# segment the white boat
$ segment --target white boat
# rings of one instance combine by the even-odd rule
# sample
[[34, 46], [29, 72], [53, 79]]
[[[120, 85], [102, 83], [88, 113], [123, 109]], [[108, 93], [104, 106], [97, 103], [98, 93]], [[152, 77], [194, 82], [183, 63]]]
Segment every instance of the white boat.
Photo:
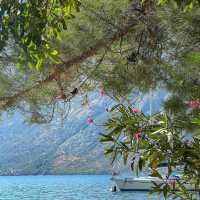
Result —
[[[116, 188], [121, 191], [148, 191], [153, 189], [151, 188], [155, 186], [153, 182], [157, 183], [155, 184], [160, 184], [164, 182], [160, 179], [155, 177], [144, 177], [126, 178], [122, 178], [113, 176], [111, 180], [115, 182]], [[170, 186], [175, 190], [177, 190], [176, 183], [176, 178], [172, 178], [167, 180]], [[186, 184], [184, 184], [187, 190], [191, 191], [195, 191], [195, 189], [194, 185]]]

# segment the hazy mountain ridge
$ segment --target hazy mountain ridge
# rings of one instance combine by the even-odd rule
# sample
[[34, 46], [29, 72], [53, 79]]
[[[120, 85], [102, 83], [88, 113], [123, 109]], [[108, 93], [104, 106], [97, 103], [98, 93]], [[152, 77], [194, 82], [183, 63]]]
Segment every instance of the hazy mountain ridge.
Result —
[[[102, 97], [97, 93], [92, 93], [90, 96], [90, 108], [82, 107], [80, 101], [80, 97], [77, 97], [72, 103], [72, 110], [70, 116], [61, 125], [58, 118], [48, 124], [41, 125], [24, 123], [25, 117], [16, 111], [12, 116], [8, 116], [6, 112], [3, 114], [0, 126], [0, 175], [13, 175], [36, 174], [59, 174], [82, 173], [105, 173], [110, 171], [111, 167], [108, 158], [105, 158], [103, 154], [103, 146], [99, 142], [99, 133], [102, 132], [102, 128], [101, 124], [104, 122], [110, 113], [104, 111], [115, 103], [107, 97]], [[154, 107], [158, 107], [162, 98], [164, 98], [165, 93], [161, 92], [155, 96]], [[87, 116], [92, 116], [98, 125], [98, 126], [87, 124]], [[146, 111], [149, 109], [147, 104], [148, 98], [144, 99], [143, 107]]]

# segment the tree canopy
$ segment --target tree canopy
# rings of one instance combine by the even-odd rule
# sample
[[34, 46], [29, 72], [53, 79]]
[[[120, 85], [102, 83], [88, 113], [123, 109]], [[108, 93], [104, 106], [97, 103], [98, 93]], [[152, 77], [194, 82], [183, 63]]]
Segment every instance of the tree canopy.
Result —
[[45, 59], [49, 58], [53, 59], [57, 52], [53, 47], [51, 43], [53, 39], [59, 39], [61, 32], [67, 28], [67, 20], [72, 17], [74, 17], [73, 13], [78, 10], [80, 5], [80, 1], [76, 0], [60, 0], [56, 1], [50, 0], [35, 0], [37, 1], [30, 0], [26, 1], [10, 0], [2, 0], [0, 3], [0, 19], [1, 23], [0, 28], [0, 51], [5, 50], [9, 43], [15, 42], [14, 43], [20, 52], [19, 63], [24, 65], [25, 61], [29, 61], [29, 66], [34, 65], [38, 70]]

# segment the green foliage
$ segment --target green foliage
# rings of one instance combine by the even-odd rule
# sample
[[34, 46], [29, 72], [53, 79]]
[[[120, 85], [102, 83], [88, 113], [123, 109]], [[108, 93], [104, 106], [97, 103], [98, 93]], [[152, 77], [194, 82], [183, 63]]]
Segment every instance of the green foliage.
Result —
[[[173, 3], [175, 3], [178, 8], [181, 8], [185, 11], [191, 11], [193, 8], [194, 7], [200, 4], [200, 1], [198, 0], [185, 0], [187, 1], [181, 0], [174, 0]], [[165, 5], [166, 3], [170, 3], [170, 1], [168, 0], [158, 0], [158, 5]]]
[[56, 1], [50, 0], [49, 1], [43, 0], [35, 0], [37, 1], [29, 0], [25, 1], [5, 0], [0, 1], [0, 19], [1, 23], [0, 28], [0, 52], [7, 47], [7, 43], [14, 41], [18, 48], [20, 52], [19, 63], [18, 65], [25, 64], [28, 59], [30, 68], [33, 64], [38, 71], [42, 65], [48, 58], [55, 63], [56, 59], [57, 51], [53, 47], [51, 43], [53, 39], [60, 39], [60, 33], [67, 28], [67, 19], [74, 17], [73, 12], [79, 9], [80, 1], [76, 0], [60, 0]]
[[200, 52], [192, 51], [191, 52], [187, 52], [184, 57], [185, 62], [188, 64], [194, 65], [198, 65], [200, 62]]
[[[19, 67], [28, 63], [30, 69], [33, 65], [38, 71], [42, 65], [48, 61], [54, 64], [58, 62], [57, 51], [55, 49], [54, 42], [57, 40], [61, 40], [63, 32], [67, 29], [68, 23], [68, 19], [73, 18], [75, 11], [79, 11], [81, 3], [80, 0], [55, 0], [57, 1], [49, 0], [39, 0], [35, 1], [31, 0], [26, 1], [2, 0], [0, 4], [0, 18], [1, 22], [0, 31], [0, 52], [7, 47], [9, 43], [15, 43], [18, 49], [20, 55], [18, 58], [18, 62], [17, 66]], [[195, 0], [190, 0], [184, 1], [180, 0], [176, 0], [172, 2], [175, 2], [179, 8], [180, 7], [186, 10], [190, 10], [197, 5], [198, 5], [199, 1]], [[164, 0], [160, 0], [156, 3], [159, 5], [165, 5], [166, 8], [171, 1]], [[143, 6], [153, 3], [149, 0], [142, 1]], [[123, 4], [119, 1], [116, 1], [116, 5], [119, 4]], [[92, 10], [88, 10], [89, 13]], [[110, 9], [110, 14], [112, 15], [111, 11]], [[108, 19], [103, 19], [106, 21]]]
[[[162, 184], [158, 185], [154, 182], [155, 186], [152, 191], [153, 192], [163, 193], [164, 197], [166, 198], [171, 195], [175, 197], [179, 196], [183, 199], [193, 199], [193, 195], [191, 194], [185, 189], [184, 182], [196, 186], [196, 190], [200, 192], [200, 141], [197, 137], [192, 135], [190, 140], [185, 140], [189, 135], [185, 133], [184, 124], [189, 123], [186, 121], [182, 121], [177, 117], [164, 113], [157, 113], [151, 116], [148, 116], [142, 113], [135, 113], [128, 107], [121, 104], [114, 106], [111, 112], [114, 112], [112, 116], [105, 124], [106, 134], [102, 134], [101, 142], [111, 144], [107, 149], [106, 153], [112, 156], [112, 163], [121, 156], [126, 164], [128, 159], [130, 161], [130, 165], [134, 171], [140, 171], [147, 166], [151, 169], [151, 175], [162, 180]], [[181, 180], [177, 184], [176, 188], [179, 192], [175, 193], [168, 180], [165, 180], [159, 172], [157, 167], [166, 161], [167, 169], [167, 177], [169, 178], [178, 166], [183, 166], [184, 168], [182, 172]], [[196, 126], [199, 125], [199, 120], [195, 120]], [[137, 163], [135, 160], [136, 156], [138, 159]], [[138, 138], [138, 133], [140, 134]]]

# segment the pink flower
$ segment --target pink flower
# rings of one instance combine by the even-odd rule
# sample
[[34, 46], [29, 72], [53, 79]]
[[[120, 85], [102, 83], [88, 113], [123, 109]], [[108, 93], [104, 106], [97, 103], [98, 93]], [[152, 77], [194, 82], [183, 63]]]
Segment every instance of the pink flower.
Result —
[[141, 111], [137, 108], [133, 108], [132, 111], [134, 113], [139, 113]]
[[194, 109], [198, 107], [199, 106], [199, 102], [196, 100], [192, 100], [189, 102], [189, 106]]
[[134, 135], [134, 139], [137, 141], [139, 141], [141, 137], [141, 132], [136, 132]]
[[107, 95], [106, 94], [104, 90], [102, 88], [100, 91], [100, 95], [103, 96]]
[[90, 117], [88, 117], [87, 120], [87, 124], [89, 124], [89, 125], [94, 123], [94, 120]]

